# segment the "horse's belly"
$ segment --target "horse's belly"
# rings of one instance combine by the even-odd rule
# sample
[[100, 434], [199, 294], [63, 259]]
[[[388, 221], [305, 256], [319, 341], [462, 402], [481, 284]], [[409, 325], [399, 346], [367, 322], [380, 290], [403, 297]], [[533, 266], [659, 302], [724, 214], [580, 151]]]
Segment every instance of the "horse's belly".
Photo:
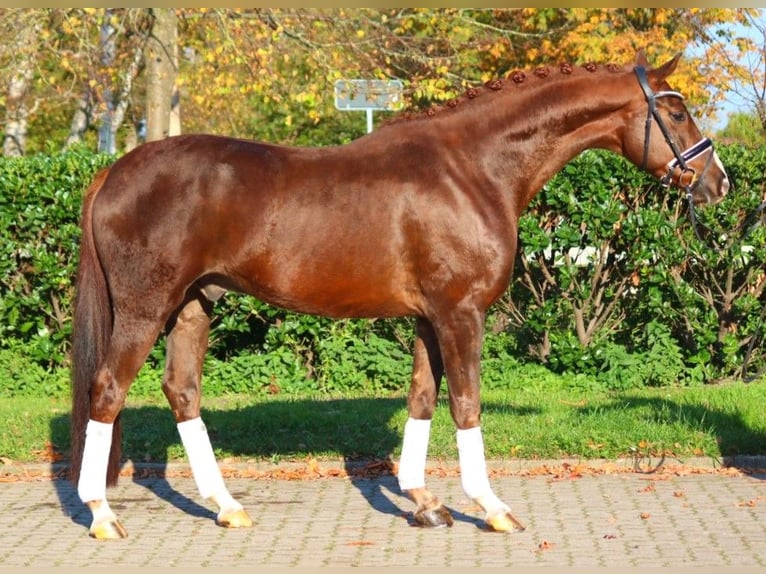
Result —
[[282, 282], [277, 286], [254, 284], [248, 291], [264, 302], [297, 312], [324, 316], [334, 318], [368, 318], [406, 316], [418, 313], [417, 297], [402, 286], [396, 287], [371, 275], [364, 281], [355, 281], [329, 274], [325, 276], [301, 276], [289, 282]]

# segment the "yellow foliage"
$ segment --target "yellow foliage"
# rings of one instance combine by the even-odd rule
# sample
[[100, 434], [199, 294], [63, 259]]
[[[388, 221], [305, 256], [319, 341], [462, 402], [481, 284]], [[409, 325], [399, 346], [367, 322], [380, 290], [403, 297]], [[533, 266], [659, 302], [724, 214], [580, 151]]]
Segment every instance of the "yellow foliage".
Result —
[[[253, 126], [276, 121], [297, 131], [333, 115], [332, 86], [340, 78], [399, 78], [405, 82], [405, 107], [423, 106], [452, 98], [471, 86], [510, 70], [569, 62], [631, 63], [637, 48], [645, 46], [650, 63], [661, 64], [680, 51], [685, 56], [671, 82], [696, 110], [710, 105], [713, 92], [744, 72], [726, 65], [725, 55], [755, 47], [735, 34], [716, 51], [704, 48], [704, 74], [689, 47], [699, 40], [699, 29], [744, 20], [745, 9], [717, 8], [576, 8], [381, 8], [258, 8], [178, 8], [180, 45], [194, 56], [180, 55], [178, 84], [182, 87], [184, 128], [248, 135]], [[100, 97], [103, 88], [94, 78], [112, 78], [112, 93], [117, 93], [143, 29], [137, 24], [144, 9], [113, 9], [112, 16], [119, 36], [114, 66], [100, 66], [99, 28], [105, 15], [103, 7], [61, 10], [39, 34], [42, 55], [55, 54], [59, 61], [41, 62], [40, 70], [56, 70], [56, 77], [42, 76], [60, 94], [86, 82]], [[133, 94], [136, 115], [142, 113], [140, 95]], [[135, 89], [143, 89], [140, 76]], [[130, 37], [123, 34], [132, 25]]]
[[494, 58], [499, 58], [506, 52], [506, 48], [505, 44], [501, 42], [497, 42], [490, 47], [489, 52]]

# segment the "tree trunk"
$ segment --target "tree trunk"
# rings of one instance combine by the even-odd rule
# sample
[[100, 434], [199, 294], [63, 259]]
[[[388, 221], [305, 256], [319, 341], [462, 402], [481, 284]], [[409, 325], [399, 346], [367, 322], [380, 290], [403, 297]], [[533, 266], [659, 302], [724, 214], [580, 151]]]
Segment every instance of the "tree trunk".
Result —
[[91, 117], [92, 109], [90, 101], [91, 94], [89, 88], [78, 101], [76, 109], [71, 120], [69, 133], [64, 147], [67, 148], [77, 143], [81, 142], [84, 135], [91, 122]]
[[172, 61], [174, 72], [174, 78], [171, 97], [171, 105], [169, 123], [169, 135], [173, 136], [181, 134], [180, 92], [176, 81], [176, 73], [178, 69], [179, 61], [179, 52], [177, 38], [177, 24], [174, 28], [175, 37], [173, 43]]
[[[101, 116], [98, 141], [98, 151], [105, 153], [112, 154], [116, 152], [116, 135], [112, 128], [112, 119], [114, 108], [114, 103], [110, 80], [106, 80], [104, 84], [103, 98], [104, 106]], [[107, 69], [112, 68], [117, 49], [115, 35], [115, 30], [111, 22], [112, 10], [106, 8], [100, 29], [100, 39], [101, 63]]]
[[[756, 112], [760, 122], [764, 135], [766, 135], [766, 99], [761, 99], [756, 101]], [[766, 91], [766, 86], [763, 90]]]
[[[130, 64], [123, 74], [122, 88], [115, 104], [111, 118], [111, 127], [112, 133], [117, 134], [123, 124], [126, 112], [129, 105], [134, 83], [142, 68], [141, 64], [144, 58], [144, 50], [142, 46], [138, 46], [135, 50]], [[129, 134], [123, 148], [128, 151], [137, 145], [137, 136], [135, 126], [132, 126], [129, 130]]]
[[153, 20], [152, 30], [146, 48], [146, 81], [147, 141], [162, 139], [170, 135], [170, 118], [173, 90], [175, 84], [176, 68], [173, 60], [177, 45], [177, 21], [175, 9], [169, 8], [150, 8]]
[[6, 99], [5, 128], [4, 132], [3, 151], [4, 156], [9, 157], [23, 156], [26, 150], [26, 142], [29, 116], [28, 97], [30, 86], [34, 77], [35, 65], [35, 51], [33, 47], [36, 46], [39, 32], [39, 23], [33, 20], [25, 22], [16, 39], [16, 45], [14, 50], [18, 57], [10, 64], [14, 68], [10, 76]]

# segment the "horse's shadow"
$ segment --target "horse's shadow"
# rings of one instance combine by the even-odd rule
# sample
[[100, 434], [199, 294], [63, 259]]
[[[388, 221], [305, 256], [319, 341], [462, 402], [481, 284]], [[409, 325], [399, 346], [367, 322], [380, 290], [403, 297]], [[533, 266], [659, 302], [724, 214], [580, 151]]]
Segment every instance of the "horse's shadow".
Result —
[[[340, 452], [346, 473], [363, 498], [378, 512], [401, 518], [414, 527], [413, 513], [414, 505], [400, 489], [392, 470], [391, 455], [401, 444], [401, 431], [390, 423], [405, 411], [404, 399], [384, 398], [351, 398], [330, 400], [272, 400], [259, 405], [227, 410], [202, 410], [214, 446], [235, 456], [263, 460], [288, 460], [292, 457], [305, 458], [305, 453]], [[134, 471], [132, 479], [152, 493], [190, 516], [215, 519], [213, 510], [177, 491], [165, 477], [169, 461], [168, 450], [179, 448], [180, 441], [169, 409], [163, 405], [126, 408], [123, 412], [123, 452], [127, 460], [142, 461], [149, 457], [153, 462], [154, 476], [146, 479], [145, 472]], [[669, 416], [668, 424], [680, 423], [704, 432], [714, 429], [721, 451], [722, 464], [738, 467], [737, 449], [743, 444], [766, 444], [766, 436], [752, 428], [736, 414], [713, 408], [708, 409], [670, 399], [634, 397], [616, 400], [613, 405], [599, 408], [629, 409], [650, 407]], [[75, 488], [66, 480], [55, 480], [61, 510], [77, 524], [88, 527], [91, 512], [80, 501]], [[51, 428], [51, 443], [58, 445], [69, 445], [69, 415], [54, 418]], [[483, 521], [449, 507], [454, 520], [483, 527]], [[490, 418], [494, 409], [508, 410], [508, 405], [483, 405], [484, 414]], [[151, 496], [134, 501], [119, 501], [119, 504], [151, 502]], [[379, 472], [359, 472], [365, 464], [375, 466]], [[148, 442], [146, 432], [139, 429], [151, 425], [153, 437]], [[353, 432], [348, 431], [348, 424], [356, 424]], [[113, 509], [119, 511], [119, 505], [113, 505]]]
[[[328, 400], [272, 400], [259, 405], [234, 408], [230, 410], [203, 410], [202, 414], [214, 447], [240, 458], [279, 461], [305, 457], [305, 453], [340, 452], [345, 471], [354, 487], [376, 512], [401, 518], [416, 527], [413, 517], [414, 504], [400, 489], [392, 470], [391, 455], [401, 443], [400, 431], [392, 430], [390, 421], [405, 410], [405, 399], [383, 398], [351, 398]], [[215, 512], [201, 500], [195, 500], [175, 489], [166, 477], [170, 462], [168, 452], [179, 448], [180, 442], [169, 408], [160, 406], [127, 407], [123, 411], [123, 458], [127, 461], [153, 461], [133, 465], [132, 480], [169, 504], [192, 516], [215, 520]], [[75, 485], [64, 479], [55, 481], [61, 511], [79, 525], [88, 527], [91, 519], [90, 511], [78, 498]], [[69, 445], [69, 415], [62, 415], [51, 424], [51, 440], [54, 445]], [[454, 520], [480, 525], [481, 520], [450, 508]], [[118, 513], [122, 504], [151, 504], [151, 496], [137, 500], [109, 502], [113, 509]], [[152, 440], [147, 440], [147, 426], [152, 428]], [[344, 430], [350, 423], [355, 425], [353, 432]], [[64, 474], [59, 466], [56, 474]]]

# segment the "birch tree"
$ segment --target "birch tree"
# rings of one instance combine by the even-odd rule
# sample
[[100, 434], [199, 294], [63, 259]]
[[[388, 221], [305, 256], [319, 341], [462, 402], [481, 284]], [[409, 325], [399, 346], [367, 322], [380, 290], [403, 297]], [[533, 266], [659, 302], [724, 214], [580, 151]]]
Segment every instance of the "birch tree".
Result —
[[146, 47], [146, 97], [147, 141], [161, 139], [170, 135], [170, 118], [177, 66], [174, 60], [177, 56], [177, 19], [175, 9], [171, 8], [150, 8], [152, 24]]
[[41, 27], [37, 11], [30, 12], [17, 8], [7, 22], [16, 24], [15, 29], [6, 29], [6, 39], [9, 43], [11, 57], [6, 97], [3, 148], [3, 155], [10, 157], [23, 156], [26, 150], [29, 116], [32, 111], [29, 104], [32, 97], [30, 90], [35, 74], [37, 55], [37, 41]]

